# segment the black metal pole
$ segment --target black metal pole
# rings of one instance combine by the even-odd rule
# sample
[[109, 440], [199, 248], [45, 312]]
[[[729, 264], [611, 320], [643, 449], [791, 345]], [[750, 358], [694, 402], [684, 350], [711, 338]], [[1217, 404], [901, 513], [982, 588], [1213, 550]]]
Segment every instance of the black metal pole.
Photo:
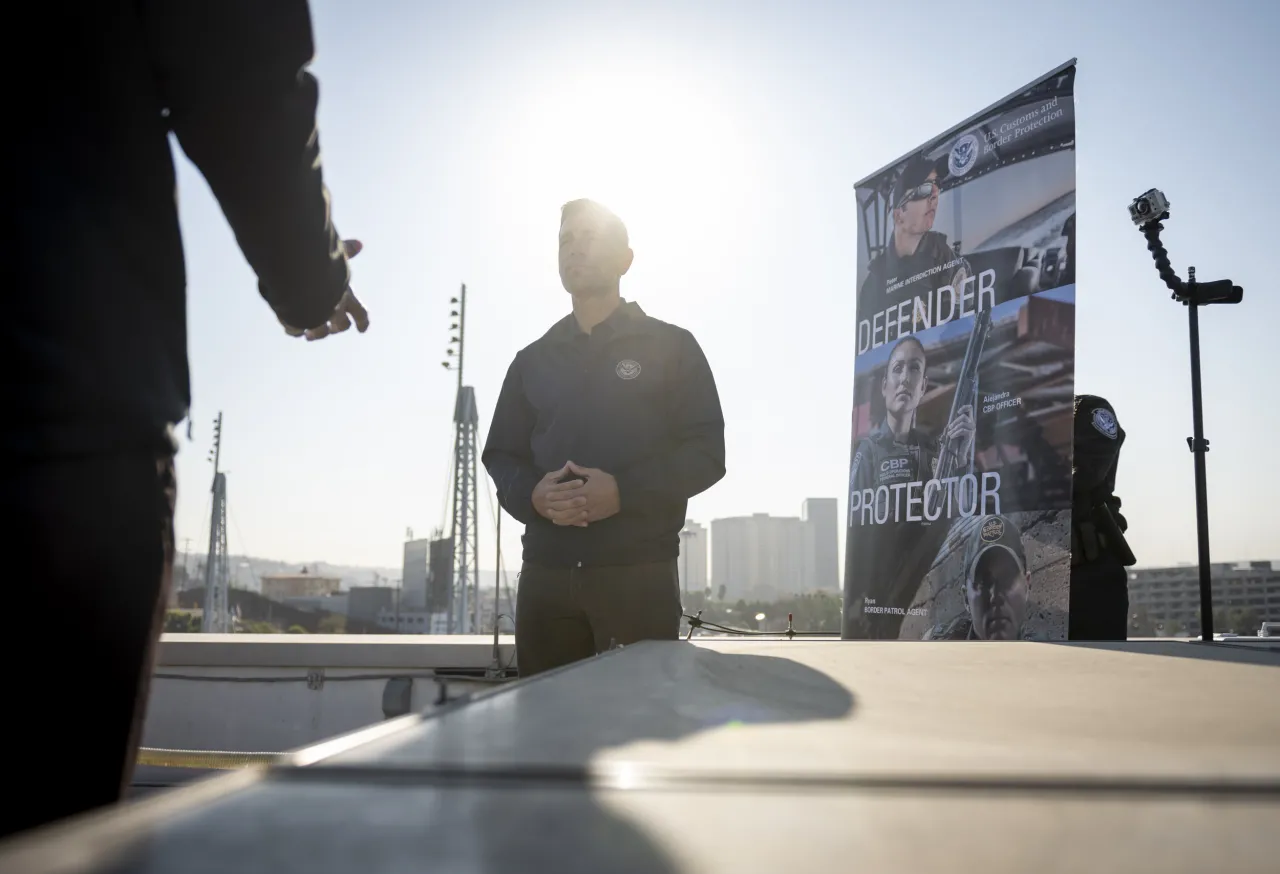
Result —
[[1194, 456], [1195, 472], [1201, 627], [1202, 641], [1213, 641], [1213, 606], [1205, 455], [1209, 449], [1209, 441], [1204, 438], [1200, 363], [1198, 307], [1216, 304], [1239, 304], [1243, 298], [1243, 289], [1226, 279], [1197, 285], [1194, 266], [1190, 268], [1187, 282], [1183, 283], [1173, 270], [1166, 251], [1160, 241], [1161, 222], [1169, 217], [1168, 202], [1158, 190], [1153, 189], [1131, 204], [1130, 213], [1135, 219], [1151, 210], [1153, 202], [1162, 213], [1157, 217], [1140, 225], [1162, 280], [1173, 293], [1173, 298], [1188, 307], [1194, 434], [1187, 442]]
[[501, 571], [502, 563], [501, 540], [501, 518], [503, 510], [500, 504], [496, 507], [495, 537], [496, 541], [495, 558], [495, 641], [497, 636], [498, 620], [501, 608]]
[[[497, 542], [495, 560], [495, 608], [493, 634], [493, 644], [492, 661], [488, 674], [490, 678], [495, 679], [501, 678], [503, 674], [499, 641], [500, 629], [500, 595], [501, 591], [500, 582], [501, 556], [501, 521], [502, 509], [500, 505], [496, 509], [495, 537]], [[477, 559], [477, 581], [479, 573], [479, 563]], [[479, 591], [477, 582], [477, 605]]]
[[1209, 527], [1207, 496], [1206, 455], [1209, 442], [1204, 438], [1203, 423], [1198, 319], [1199, 302], [1196, 289], [1195, 270], [1192, 266], [1187, 285], [1193, 416], [1193, 436], [1188, 442], [1194, 455], [1201, 620], [1201, 637], [1203, 641], [1213, 641], [1213, 611]]

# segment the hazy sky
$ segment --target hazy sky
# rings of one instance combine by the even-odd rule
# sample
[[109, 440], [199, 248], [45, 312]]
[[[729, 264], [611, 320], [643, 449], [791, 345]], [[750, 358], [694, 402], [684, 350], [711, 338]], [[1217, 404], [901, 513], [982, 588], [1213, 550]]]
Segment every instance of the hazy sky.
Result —
[[[325, 171], [340, 232], [366, 243], [353, 265], [354, 286], [371, 311], [372, 329], [306, 345], [283, 335], [200, 175], [183, 160], [179, 192], [189, 268], [194, 440], [180, 450], [179, 541], [206, 548], [211, 420], [223, 410], [232, 552], [290, 560], [399, 566], [406, 526], [420, 536], [446, 521], [454, 377], [440, 367], [449, 334], [449, 299], [465, 281], [469, 289], [467, 382], [477, 388], [483, 437], [510, 357], [569, 310], [556, 270], [558, 207], [584, 195], [611, 205], [628, 223], [637, 257], [623, 292], [656, 316], [693, 330], [716, 372], [727, 422], [728, 477], [689, 507], [695, 520], [759, 512], [794, 516], [807, 496], [843, 496], [848, 472], [853, 361], [856, 205], [851, 184], [1071, 57], [1080, 59], [1076, 88], [1079, 255], [1077, 391], [1107, 396], [1127, 433], [1118, 486], [1141, 564], [1188, 562], [1196, 556], [1186, 311], [1169, 298], [1125, 209], [1131, 198], [1155, 185], [1173, 202], [1164, 240], [1181, 275], [1194, 262], [1202, 279], [1232, 278], [1246, 289], [1246, 303], [1201, 314], [1214, 557], [1224, 560], [1280, 557], [1275, 517], [1277, 393], [1264, 360], [1280, 319], [1280, 293], [1268, 252], [1274, 236], [1274, 152], [1280, 132], [1273, 54], [1280, 28], [1276, 6], [1246, 2], [916, 3], [603, 2], [343, 3], [313, 2]], [[492, 499], [481, 494], [481, 566], [493, 567]], [[504, 564], [518, 568], [520, 524], [503, 519]]]

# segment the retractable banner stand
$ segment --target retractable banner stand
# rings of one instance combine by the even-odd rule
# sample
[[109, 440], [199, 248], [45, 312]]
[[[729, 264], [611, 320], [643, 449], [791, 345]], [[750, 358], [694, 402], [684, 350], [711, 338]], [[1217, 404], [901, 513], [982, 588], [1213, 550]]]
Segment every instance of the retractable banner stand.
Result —
[[859, 215], [855, 369], [842, 637], [846, 639], [1066, 639], [1069, 601], [1075, 310], [1075, 140], [1073, 60], [856, 185]]

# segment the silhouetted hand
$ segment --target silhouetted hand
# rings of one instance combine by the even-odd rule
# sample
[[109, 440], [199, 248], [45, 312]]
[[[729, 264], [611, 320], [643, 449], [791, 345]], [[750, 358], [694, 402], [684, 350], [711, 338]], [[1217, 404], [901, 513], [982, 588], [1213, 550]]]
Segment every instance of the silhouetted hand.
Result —
[[[294, 337], [303, 336], [309, 341], [319, 340], [331, 334], [344, 332], [350, 328], [353, 320], [358, 332], [364, 333], [369, 325], [368, 313], [349, 287], [340, 300], [327, 322], [317, 327], [305, 330], [293, 327], [281, 322], [287, 334]], [[347, 259], [352, 259], [363, 249], [362, 243], [358, 240], [343, 240], [344, 249]]]

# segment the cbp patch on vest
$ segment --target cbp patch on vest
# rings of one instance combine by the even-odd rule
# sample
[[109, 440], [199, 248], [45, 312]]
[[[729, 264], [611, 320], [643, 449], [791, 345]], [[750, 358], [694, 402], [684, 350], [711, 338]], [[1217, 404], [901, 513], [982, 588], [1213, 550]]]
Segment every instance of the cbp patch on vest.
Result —
[[1005, 525], [1003, 520], [999, 518], [992, 518], [983, 523], [981, 530], [980, 537], [983, 542], [992, 543], [1000, 540], [1005, 535]]
[[627, 359], [619, 362], [616, 367], [616, 372], [619, 378], [626, 380], [631, 380], [637, 378], [641, 371], [641, 365], [637, 362], [631, 359]]
[[1113, 440], [1117, 439], [1118, 433], [1118, 424], [1113, 414], [1108, 410], [1104, 408], [1097, 408], [1092, 415], [1092, 424], [1095, 429], [1109, 439]]

